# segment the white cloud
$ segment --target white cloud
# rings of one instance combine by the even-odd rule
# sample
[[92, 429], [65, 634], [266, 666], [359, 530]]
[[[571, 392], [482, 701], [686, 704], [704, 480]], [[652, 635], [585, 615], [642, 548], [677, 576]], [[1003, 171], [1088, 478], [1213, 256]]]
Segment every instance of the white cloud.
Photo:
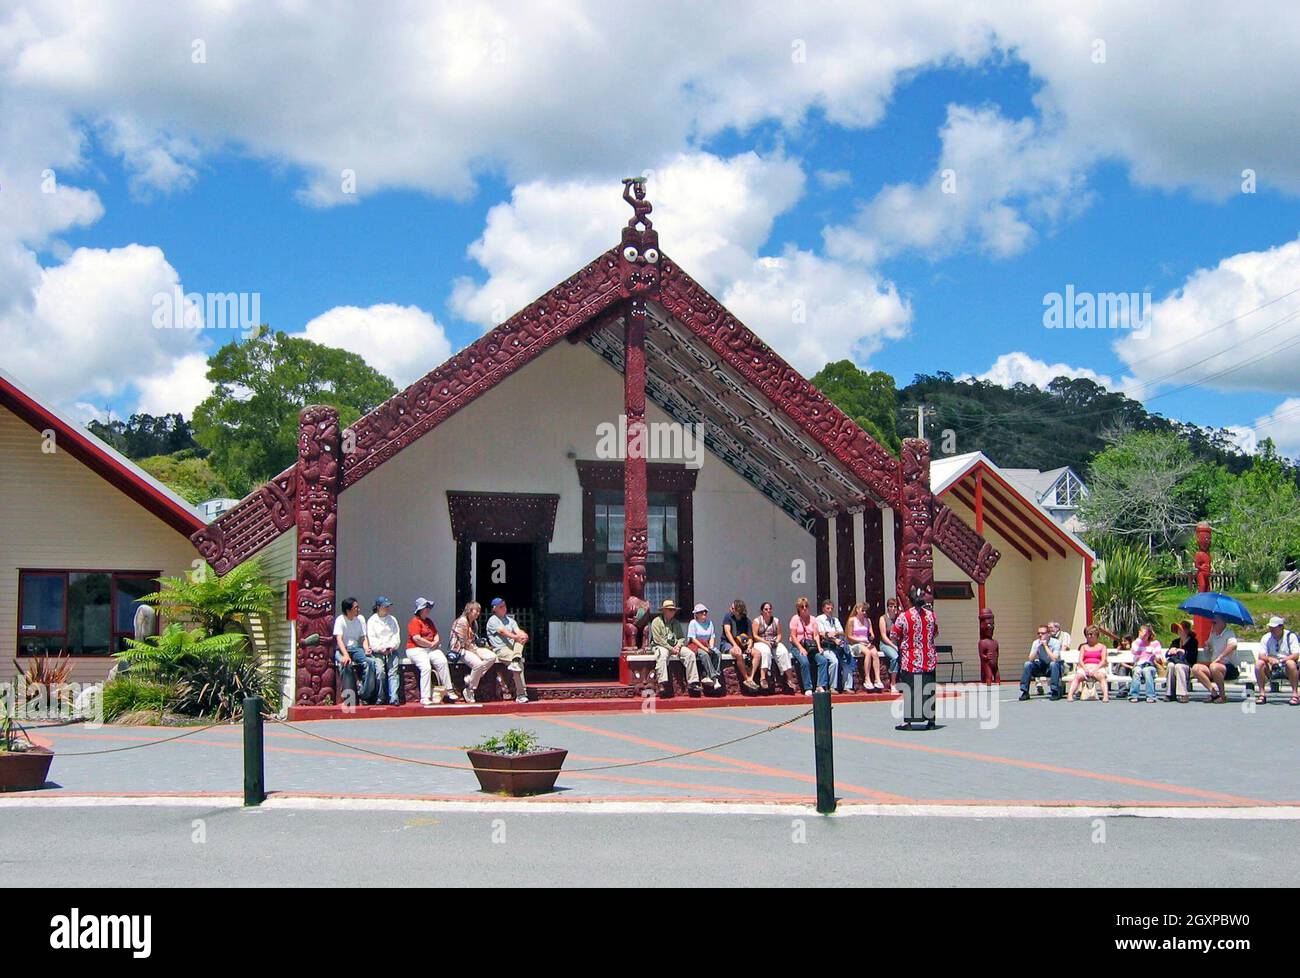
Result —
[[861, 209], [852, 225], [827, 228], [827, 249], [834, 255], [871, 262], [909, 248], [937, 258], [970, 245], [999, 258], [1021, 253], [1033, 240], [1039, 227], [1049, 228], [1088, 204], [1082, 171], [1087, 161], [1074, 155], [1056, 130], [1030, 119], [1010, 120], [995, 109], [950, 105], [940, 136], [942, 147], [936, 171], [925, 184], [903, 183], [885, 187]]
[[[680, 154], [653, 172], [649, 195], [655, 204], [652, 217], [662, 249], [799, 369], [816, 371], [829, 359], [870, 356], [884, 339], [902, 336], [912, 313], [893, 287], [868, 270], [789, 247], [777, 256], [759, 255], [777, 217], [798, 202], [806, 181], [798, 164], [782, 156], [764, 157], [748, 152], [725, 160], [708, 153]], [[461, 315], [488, 327], [504, 319], [617, 241], [615, 234], [630, 213], [605, 180], [551, 185], [539, 181], [515, 189], [510, 202], [491, 208], [484, 233], [468, 252], [489, 273], [486, 282], [457, 281], [451, 305]]]
[[180, 277], [158, 248], [134, 245], [109, 250], [82, 248], [74, 250], [66, 262], [40, 271], [27, 303], [11, 307], [5, 317], [6, 365], [18, 378], [40, 392], [54, 392], [60, 405], [70, 404], [78, 397], [104, 403], [131, 397], [133, 384], [170, 374], [176, 362], [198, 351], [197, 329], [157, 329], [152, 325], [153, 297], [161, 293], [170, 296]]
[[392, 304], [378, 304], [365, 308], [350, 306], [335, 307], [308, 322], [300, 335], [311, 341], [355, 352], [363, 357], [368, 364], [391, 379], [400, 387], [406, 386], [451, 355], [451, 346], [443, 328], [429, 313], [417, 307]]
[[1000, 355], [988, 369], [976, 378], [1008, 388], [1022, 382], [1044, 390], [1053, 379], [1063, 376], [1073, 379], [1081, 378], [1088, 379], [1112, 391], [1123, 389], [1110, 377], [1087, 368], [1060, 363], [1049, 364], [1026, 353], [1017, 351]]
[[1223, 259], [1215, 267], [1195, 270], [1177, 290], [1152, 306], [1149, 329], [1140, 334], [1125, 335], [1115, 345], [1115, 352], [1144, 387], [1146, 395], [1192, 383], [1224, 390], [1265, 390], [1285, 393], [1294, 390], [1300, 363], [1300, 239], [1267, 250], [1240, 253]]
[[1243, 429], [1249, 439], [1250, 451], [1254, 451], [1258, 443], [1266, 439], [1272, 439], [1280, 454], [1293, 458], [1300, 458], [1300, 397], [1291, 397], [1285, 399], [1269, 413], [1256, 419], [1253, 428]]
[[212, 392], [212, 385], [207, 379], [207, 356], [203, 353], [191, 353], [174, 360], [166, 369], [152, 376], [141, 378], [136, 381], [138, 396], [135, 411], [156, 415], [179, 413], [188, 418], [192, 417], [194, 408]]
[[905, 337], [911, 318], [911, 307], [899, 296], [894, 286], [860, 269], [820, 257], [789, 246], [779, 257], [757, 258], [748, 273], [730, 284], [720, 300], [799, 371], [810, 376], [830, 361], [849, 359], [864, 364], [887, 340]]

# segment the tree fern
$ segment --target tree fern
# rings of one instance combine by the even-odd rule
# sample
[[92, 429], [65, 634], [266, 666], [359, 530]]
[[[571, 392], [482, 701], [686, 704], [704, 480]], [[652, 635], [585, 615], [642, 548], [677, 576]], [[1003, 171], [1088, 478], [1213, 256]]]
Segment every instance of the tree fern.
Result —
[[210, 635], [242, 631], [252, 616], [270, 617], [279, 603], [279, 590], [268, 581], [258, 559], [254, 558], [231, 569], [227, 574], [218, 576], [206, 563], [186, 576], [161, 578], [159, 590], [139, 600], [156, 605], [168, 620], [199, 627]]

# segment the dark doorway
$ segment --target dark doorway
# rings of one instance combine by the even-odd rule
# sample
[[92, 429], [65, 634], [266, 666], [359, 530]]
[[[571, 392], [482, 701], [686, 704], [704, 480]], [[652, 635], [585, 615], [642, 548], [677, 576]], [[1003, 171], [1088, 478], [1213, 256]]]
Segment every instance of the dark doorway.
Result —
[[483, 606], [484, 623], [491, 612], [489, 602], [498, 597], [506, 601], [509, 612], [532, 638], [527, 646], [526, 660], [532, 662], [545, 661], [547, 649], [546, 623], [538, 581], [538, 545], [530, 542], [477, 541], [475, 545], [474, 599]]

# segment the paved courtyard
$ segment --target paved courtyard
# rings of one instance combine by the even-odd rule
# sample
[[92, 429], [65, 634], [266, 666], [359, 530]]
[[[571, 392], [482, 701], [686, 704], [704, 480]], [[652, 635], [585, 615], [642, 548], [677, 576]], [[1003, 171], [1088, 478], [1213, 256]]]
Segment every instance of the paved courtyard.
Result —
[[[1295, 747], [1300, 711], [1276, 700], [1264, 706], [1188, 704], [1016, 702], [1015, 687], [1005, 687], [980, 701], [948, 700], [949, 708], [984, 717], [946, 718], [936, 732], [896, 732], [894, 703], [845, 704], [834, 709], [836, 787], [842, 804], [887, 804], [1223, 807], [1300, 805]], [[465, 765], [463, 746], [516, 724], [536, 732], [544, 743], [571, 751], [554, 794], [530, 802], [538, 806], [568, 801], [808, 803], [814, 794], [811, 716], [769, 733], [765, 728], [803, 713], [802, 707], [754, 707], [649, 713], [476, 716], [471, 708], [460, 717], [324, 721], [266, 728], [266, 778], [272, 795], [377, 799], [484, 800], [472, 773], [428, 764]], [[241, 729], [232, 725], [146, 748], [79, 758], [71, 754], [138, 745], [176, 736], [176, 729], [71, 726], [38, 731], [60, 751], [41, 799], [134, 795], [238, 795], [242, 789]], [[589, 770], [686, 752], [755, 734], [759, 735], [695, 756], [603, 770]]]

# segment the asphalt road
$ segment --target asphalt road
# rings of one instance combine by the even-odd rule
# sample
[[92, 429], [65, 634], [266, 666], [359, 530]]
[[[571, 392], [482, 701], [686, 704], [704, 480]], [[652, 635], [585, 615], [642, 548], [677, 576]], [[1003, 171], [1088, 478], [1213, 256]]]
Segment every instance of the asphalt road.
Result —
[[502, 886], [836, 885], [841, 886], [1294, 886], [1300, 883], [1294, 821], [1112, 817], [998, 818], [846, 815], [828, 818], [782, 814], [661, 814], [338, 811], [214, 808], [192, 807], [0, 808], [0, 877], [27, 886], [117, 887], [214, 886]]

